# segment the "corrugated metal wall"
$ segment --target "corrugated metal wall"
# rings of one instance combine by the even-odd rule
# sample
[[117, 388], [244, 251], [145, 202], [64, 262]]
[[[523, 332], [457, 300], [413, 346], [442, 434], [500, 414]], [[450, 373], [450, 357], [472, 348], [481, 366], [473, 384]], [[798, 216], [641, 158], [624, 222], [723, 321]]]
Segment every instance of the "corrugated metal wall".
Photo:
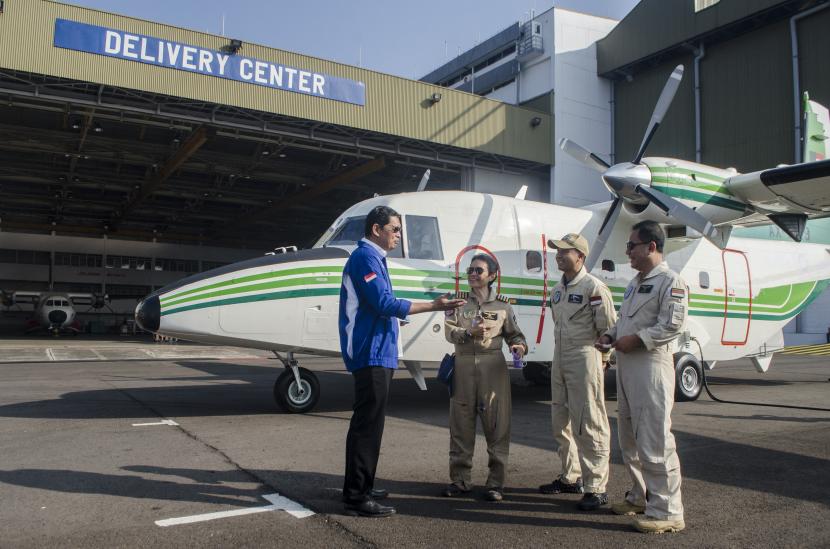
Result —
[[[6, 0], [4, 13], [0, 14], [0, 67], [116, 86], [276, 113], [497, 154], [549, 164], [552, 150], [550, 134], [530, 127], [529, 120], [536, 115], [544, 117], [543, 126], [550, 127], [550, 118], [536, 112], [431, 85], [245, 42], [242, 52], [245, 56], [364, 82], [366, 86], [366, 106], [360, 106], [208, 76], [53, 47], [54, 21], [61, 18], [142, 34], [216, 50], [229, 43], [226, 38], [43, 0]], [[431, 106], [427, 99], [435, 91], [443, 95], [441, 102]]]
[[[794, 162], [794, 133], [792, 71], [789, 20], [786, 19], [732, 39], [706, 45], [705, 56], [700, 63], [702, 163], [720, 167], [734, 167], [742, 173]], [[630, 160], [639, 145], [656, 99], [671, 69], [677, 64], [685, 64], [684, 79], [670, 110], [647, 152], [647, 156], [666, 156], [695, 160], [694, 109], [694, 56], [690, 53], [634, 75], [632, 81], [620, 80], [615, 82], [615, 149], [617, 161]], [[826, 60], [830, 47], [830, 8], [803, 19], [798, 25], [801, 80], [801, 89], [809, 91], [811, 98], [830, 107], [830, 64]]]
[[647, 56], [684, 42], [723, 26], [745, 18], [750, 15], [787, 2], [780, 0], [722, 0], [716, 4], [695, 14], [693, 0], [642, 0], [606, 37], [598, 42], [598, 73], [603, 74]]
[[799, 44], [799, 54], [801, 82], [801, 90], [809, 92], [810, 98], [830, 108], [830, 63], [827, 58], [830, 53], [830, 7], [805, 18], [798, 22]]
[[668, 156], [691, 160], [695, 159], [693, 78], [692, 71], [692, 55], [678, 58], [635, 75], [631, 82], [624, 80], [615, 82], [615, 116], [614, 120], [615, 158], [617, 162], [631, 161], [640, 145], [660, 93], [676, 64], [685, 64], [685, 74], [674, 100], [661, 125], [646, 152], [646, 156]]
[[757, 31], [708, 47], [701, 68], [702, 160], [706, 164], [724, 167], [730, 166], [744, 172], [768, 168], [781, 163], [793, 163], [794, 134], [792, 72], [788, 21], [782, 21]]

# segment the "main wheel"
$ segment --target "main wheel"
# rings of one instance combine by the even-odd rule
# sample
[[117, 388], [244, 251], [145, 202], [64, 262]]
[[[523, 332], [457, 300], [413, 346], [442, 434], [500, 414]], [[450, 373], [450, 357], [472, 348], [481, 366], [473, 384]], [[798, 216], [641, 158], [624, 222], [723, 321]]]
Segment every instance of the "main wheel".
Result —
[[697, 400], [701, 392], [703, 376], [702, 366], [697, 357], [689, 353], [681, 352], [674, 355], [675, 372], [676, 378], [675, 401], [680, 402]]
[[550, 374], [551, 364], [542, 362], [528, 362], [522, 370], [523, 376], [526, 380], [535, 384], [539, 385], [550, 386]]
[[319, 381], [314, 373], [300, 366], [298, 370], [300, 381], [299, 386], [292, 371], [288, 369], [277, 378], [273, 390], [275, 399], [279, 407], [287, 413], [305, 413], [310, 411], [315, 407], [320, 395]]

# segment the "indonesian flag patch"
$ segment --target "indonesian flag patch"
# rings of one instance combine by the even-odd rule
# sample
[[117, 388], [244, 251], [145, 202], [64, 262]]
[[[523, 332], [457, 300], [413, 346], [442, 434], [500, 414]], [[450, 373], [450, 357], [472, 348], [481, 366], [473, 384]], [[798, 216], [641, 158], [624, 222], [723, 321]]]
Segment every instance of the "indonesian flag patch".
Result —
[[671, 291], [671, 296], [672, 298], [683, 299], [685, 296], [685, 289], [679, 288], [672, 288]]
[[364, 282], [368, 283], [376, 279], [377, 278], [377, 274], [373, 272], [370, 272], [370, 273], [364, 276]]
[[592, 307], [598, 306], [602, 304], [602, 296], [592, 296], [589, 298], [589, 302]]

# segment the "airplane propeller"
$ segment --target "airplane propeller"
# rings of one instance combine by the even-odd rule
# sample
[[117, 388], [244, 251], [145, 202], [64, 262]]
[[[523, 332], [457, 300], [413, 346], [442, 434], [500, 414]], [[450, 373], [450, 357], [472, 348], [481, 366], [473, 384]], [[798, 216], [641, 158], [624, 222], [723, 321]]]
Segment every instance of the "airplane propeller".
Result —
[[641, 161], [648, 146], [660, 125], [679, 87], [684, 71], [683, 65], [678, 65], [670, 75], [658, 99], [641, 144], [632, 162], [619, 163], [612, 166], [593, 153], [567, 138], [562, 139], [559, 144], [561, 149], [587, 167], [599, 172], [605, 185], [615, 198], [601, 225], [600, 230], [585, 264], [586, 268], [590, 271], [598, 260], [614, 228], [621, 208], [624, 202], [645, 207], [650, 203], [655, 205], [674, 221], [692, 228], [721, 249], [725, 247], [725, 236], [708, 220], [693, 209], [661, 192], [651, 187], [651, 171]]

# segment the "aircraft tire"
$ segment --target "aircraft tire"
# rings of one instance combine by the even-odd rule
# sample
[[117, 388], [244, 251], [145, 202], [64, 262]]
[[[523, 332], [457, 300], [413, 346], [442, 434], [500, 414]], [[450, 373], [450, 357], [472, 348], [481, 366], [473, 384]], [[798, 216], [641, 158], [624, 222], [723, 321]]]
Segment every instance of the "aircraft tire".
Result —
[[310, 411], [315, 407], [320, 395], [320, 386], [316, 375], [307, 369], [300, 367], [298, 369], [303, 392], [299, 392], [293, 373], [290, 369], [283, 372], [277, 379], [274, 386], [274, 397], [279, 407], [287, 413], [305, 413]]
[[549, 386], [550, 384], [550, 374], [551, 364], [543, 362], [528, 362], [522, 370], [523, 376], [527, 381], [538, 385]]
[[689, 353], [681, 352], [674, 355], [675, 372], [676, 378], [675, 401], [678, 402], [693, 401], [697, 400], [702, 390], [703, 376], [702, 366], [697, 357]]

